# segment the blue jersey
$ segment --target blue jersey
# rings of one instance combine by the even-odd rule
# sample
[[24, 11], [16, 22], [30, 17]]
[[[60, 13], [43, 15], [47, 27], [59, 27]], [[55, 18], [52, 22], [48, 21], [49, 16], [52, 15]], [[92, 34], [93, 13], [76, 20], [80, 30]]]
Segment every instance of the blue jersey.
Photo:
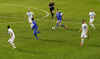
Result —
[[57, 20], [61, 21], [62, 19], [62, 14], [63, 13], [59, 12], [57, 13], [56, 14]]
[[37, 28], [38, 27], [35, 21], [32, 22], [33, 26], [32, 28]]

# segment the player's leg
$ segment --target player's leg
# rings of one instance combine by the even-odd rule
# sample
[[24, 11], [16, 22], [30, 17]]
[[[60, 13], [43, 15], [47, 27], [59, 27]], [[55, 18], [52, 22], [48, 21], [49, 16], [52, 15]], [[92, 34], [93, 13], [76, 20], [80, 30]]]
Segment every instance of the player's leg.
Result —
[[89, 35], [87, 36], [86, 32], [84, 35], [84, 38], [88, 38], [89, 40]]
[[90, 19], [89, 25], [90, 24], [95, 30], [95, 27], [93, 23], [94, 19]]
[[15, 38], [16, 37], [11, 37], [13, 38], [10, 38], [7, 42], [12, 45], [12, 46], [15, 50], [16, 47], [14, 43], [13, 42]]
[[82, 33], [81, 36], [81, 44], [80, 44], [82, 47], [84, 40], [84, 33]]
[[51, 17], [52, 15], [52, 9], [50, 9]]
[[33, 24], [32, 26], [32, 21], [30, 17], [29, 19], [29, 23], [32, 29]]
[[81, 40], [81, 44], [80, 44], [82, 47], [84, 40], [84, 38], [82, 36]]
[[30, 25], [32, 29], [33, 24], [32, 26], [32, 22], [30, 22]]
[[37, 34], [36, 36], [37, 32], [37, 29], [35, 27], [33, 32], [36, 38], [37, 39], [38, 39]]
[[38, 28], [37, 26], [36, 30], [36, 34], [40, 33], [40, 31], [37, 32]]
[[65, 28], [67, 27], [62, 24], [61, 23], [60, 21], [59, 25]]
[[60, 22], [61, 21], [57, 21], [57, 25], [56, 28], [58, 28], [58, 26]]
[[54, 10], [52, 10], [52, 18], [54, 18]]

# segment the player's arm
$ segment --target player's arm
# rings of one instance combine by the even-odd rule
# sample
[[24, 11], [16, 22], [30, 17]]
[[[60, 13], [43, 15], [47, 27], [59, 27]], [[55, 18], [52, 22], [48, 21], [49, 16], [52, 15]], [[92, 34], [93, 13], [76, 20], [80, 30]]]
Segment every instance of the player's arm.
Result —
[[90, 12], [89, 15], [87, 17], [91, 16], [90, 15]]
[[57, 18], [57, 16], [54, 17]]
[[62, 14], [63, 18], [65, 18], [63, 12]]
[[79, 31], [80, 33], [82, 31], [82, 27]]
[[34, 24], [32, 22], [32, 28], [30, 29], [33, 29]]
[[26, 19], [27, 15], [27, 13], [25, 16]]
[[3, 34], [10, 34], [8, 33], [4, 32], [6, 33]]
[[93, 16], [96, 17], [96, 14]]
[[94, 17], [96, 17], [96, 14], [94, 12]]
[[97, 17], [96, 16], [95, 14], [94, 17], [91, 18]]
[[91, 15], [86, 16], [89, 17]]
[[54, 8], [55, 6], [55, 2], [53, 6]]
[[48, 8], [51, 8], [50, 4], [49, 3]]
[[11, 36], [10, 39], [13, 35], [13, 34], [11, 31]]
[[50, 8], [50, 6], [47, 7]]

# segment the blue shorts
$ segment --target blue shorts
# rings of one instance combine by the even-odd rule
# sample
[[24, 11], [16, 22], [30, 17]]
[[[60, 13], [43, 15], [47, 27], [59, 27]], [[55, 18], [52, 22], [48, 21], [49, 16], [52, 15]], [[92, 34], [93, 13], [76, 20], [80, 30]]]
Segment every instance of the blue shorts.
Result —
[[33, 33], [36, 33], [38, 29], [38, 26], [37, 28], [33, 28], [34, 32], [33, 30]]
[[61, 22], [61, 19], [58, 19], [56, 20]]

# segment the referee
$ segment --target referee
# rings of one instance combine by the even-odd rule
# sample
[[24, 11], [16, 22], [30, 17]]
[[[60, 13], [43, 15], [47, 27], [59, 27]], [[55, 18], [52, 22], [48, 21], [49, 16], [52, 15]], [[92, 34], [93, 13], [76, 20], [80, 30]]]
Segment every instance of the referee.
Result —
[[49, 6], [47, 6], [51, 9], [50, 10], [51, 13], [53, 19], [54, 17], [54, 10], [55, 2], [54, 4], [52, 0], [51, 0]]

